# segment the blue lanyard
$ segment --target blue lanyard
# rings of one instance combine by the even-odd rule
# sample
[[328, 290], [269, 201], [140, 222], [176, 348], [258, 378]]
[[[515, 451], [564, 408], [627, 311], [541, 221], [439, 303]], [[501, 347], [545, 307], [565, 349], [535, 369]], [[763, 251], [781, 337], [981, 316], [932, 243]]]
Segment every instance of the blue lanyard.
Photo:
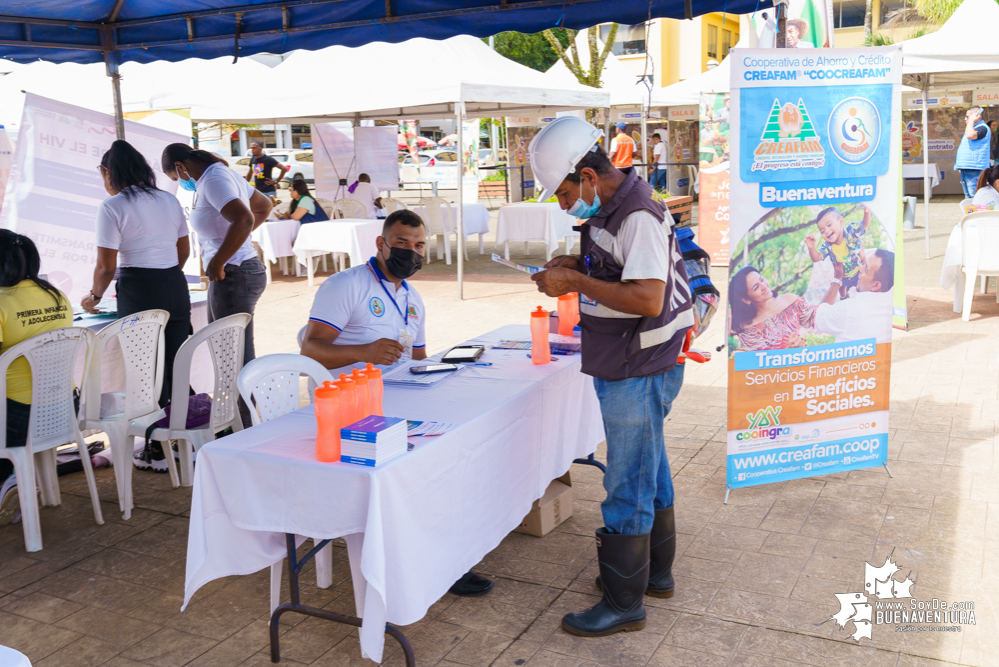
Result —
[[407, 307], [404, 313], [401, 309], [400, 309], [394, 297], [385, 286], [382, 280], [372, 267], [372, 269], [376, 279], [388, 298], [393, 304], [400, 315], [404, 320], [404, 324], [408, 327], [408, 291], [407, 294]]

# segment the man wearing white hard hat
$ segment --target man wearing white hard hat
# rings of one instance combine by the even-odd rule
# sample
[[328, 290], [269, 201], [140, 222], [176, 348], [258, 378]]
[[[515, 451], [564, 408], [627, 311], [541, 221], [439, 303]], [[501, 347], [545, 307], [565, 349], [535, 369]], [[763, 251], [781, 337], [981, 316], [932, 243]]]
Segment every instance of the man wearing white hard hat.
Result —
[[606, 498], [601, 505], [605, 526], [596, 531], [602, 600], [592, 608], [563, 617], [562, 628], [580, 636], [598, 636], [644, 628], [646, 615], [642, 596], [672, 597], [674, 586], [671, 569], [675, 551], [674, 493], [664, 442], [663, 423], [682, 385], [683, 366], [676, 363], [687, 331], [694, 325], [691, 293], [669, 213], [659, 195], [631, 168], [617, 170], [597, 142], [601, 131], [577, 117], [563, 117], [549, 124], [531, 141], [530, 156], [535, 179], [544, 187], [540, 202], [555, 194], [562, 209], [581, 219], [581, 256], [557, 256], [533, 277], [540, 291], [552, 297], [578, 292], [582, 334], [582, 371], [592, 376], [602, 412], [607, 444]]

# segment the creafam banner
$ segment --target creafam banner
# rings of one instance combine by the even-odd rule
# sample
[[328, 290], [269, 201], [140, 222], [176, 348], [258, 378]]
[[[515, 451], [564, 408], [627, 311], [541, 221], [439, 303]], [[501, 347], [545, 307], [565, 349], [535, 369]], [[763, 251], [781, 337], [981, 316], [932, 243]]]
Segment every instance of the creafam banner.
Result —
[[803, 52], [740, 49], [733, 52], [731, 99], [731, 192], [728, 330], [729, 358], [727, 484], [729, 489], [882, 465], [887, 459], [889, 392], [897, 217], [899, 197], [901, 52], [897, 46]]

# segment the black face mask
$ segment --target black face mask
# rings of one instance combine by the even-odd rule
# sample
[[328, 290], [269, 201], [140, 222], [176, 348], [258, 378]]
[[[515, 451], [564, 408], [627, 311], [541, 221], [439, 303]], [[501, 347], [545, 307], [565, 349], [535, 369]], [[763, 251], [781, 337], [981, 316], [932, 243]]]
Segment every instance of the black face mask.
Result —
[[395, 247], [391, 247], [389, 256], [385, 261], [387, 269], [396, 278], [405, 280], [409, 278], [422, 268], [422, 256], [413, 250]]

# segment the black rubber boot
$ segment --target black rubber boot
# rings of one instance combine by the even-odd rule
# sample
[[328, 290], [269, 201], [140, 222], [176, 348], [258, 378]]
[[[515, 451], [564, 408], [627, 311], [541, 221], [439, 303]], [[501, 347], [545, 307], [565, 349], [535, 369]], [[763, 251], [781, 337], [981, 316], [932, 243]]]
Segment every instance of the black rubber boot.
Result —
[[605, 527], [596, 530], [600, 574], [605, 586], [602, 599], [597, 605], [583, 612], [566, 614], [562, 620], [562, 628], [571, 634], [589, 637], [599, 637], [622, 631], [637, 631], [645, 627], [646, 619], [643, 596], [648, 584], [649, 568], [649, 535], [617, 535], [607, 533]]
[[[656, 511], [652, 531], [650, 535], [650, 575], [646, 594], [656, 597], [669, 598], [674, 595], [674, 582], [671, 570], [675, 555], [676, 545], [674, 512], [672, 507]], [[598, 589], [602, 590], [601, 580], [598, 575], [595, 582]]]
[[486, 594], [494, 588], [494, 582], [471, 571], [469, 571], [458, 580], [448, 591], [452, 594], [463, 597], [475, 597]]

